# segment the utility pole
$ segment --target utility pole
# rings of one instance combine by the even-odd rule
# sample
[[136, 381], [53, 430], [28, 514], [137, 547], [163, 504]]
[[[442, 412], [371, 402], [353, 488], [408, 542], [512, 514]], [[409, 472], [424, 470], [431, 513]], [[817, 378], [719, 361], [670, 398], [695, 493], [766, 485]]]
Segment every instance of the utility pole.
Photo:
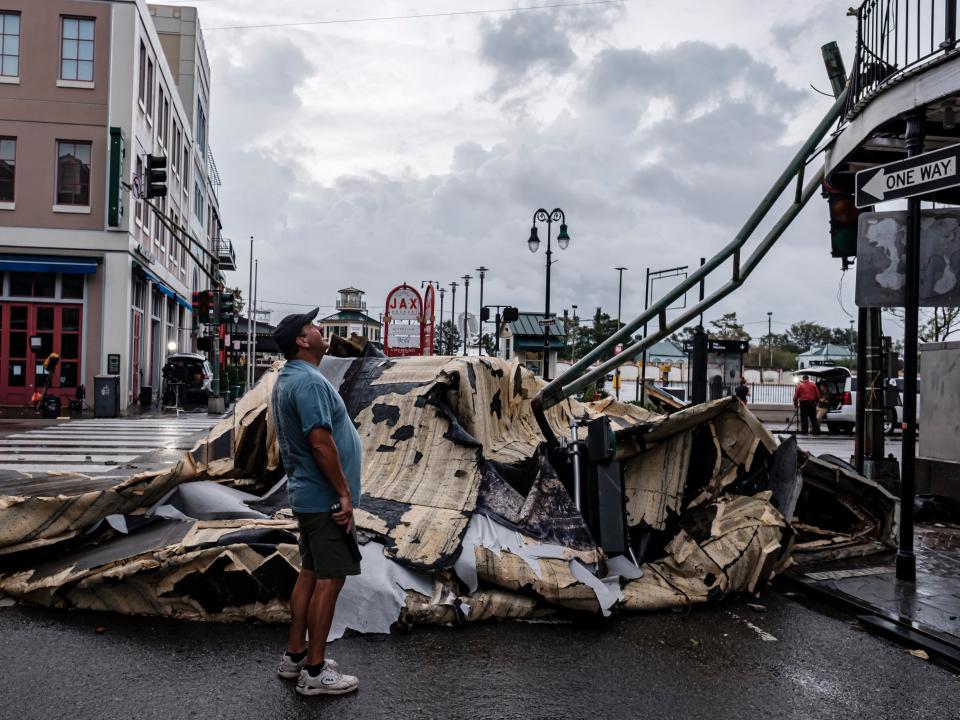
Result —
[[254, 236], [250, 235], [250, 242], [249, 282], [247, 300], [247, 313], [248, 317], [247, 321], [246, 374], [246, 386], [247, 390], [252, 389], [252, 367], [251, 346], [253, 333], [252, 314], [253, 280], [254, 256]]
[[440, 293], [440, 311], [439, 316], [440, 320], [439, 324], [440, 332], [439, 344], [440, 354], [443, 355], [444, 353], [443, 319], [444, 311], [444, 304], [445, 288], [441, 287], [439, 291]]
[[257, 305], [258, 283], [258, 260], [254, 260], [254, 277], [252, 301], [253, 333], [250, 339], [252, 349], [251, 354], [252, 363], [251, 364], [251, 388], [256, 379], [255, 373], [256, 357], [257, 323]]
[[451, 305], [451, 330], [450, 337], [446, 343], [445, 342], [447, 352], [444, 354], [451, 355], [453, 350], [453, 349], [449, 340], [452, 340], [452, 331], [456, 326], [456, 319], [455, 315], [456, 309], [456, 305], [455, 301], [456, 297], [456, 289], [459, 284], [455, 281], [450, 283], [452, 296]]
[[772, 354], [772, 311], [767, 311], [768, 319], [768, 339], [769, 361], [769, 365], [771, 369], [773, 365]]
[[[622, 305], [622, 286], [623, 272], [629, 268], [623, 267], [616, 267], [615, 270], [617, 270], [619, 274], [618, 295], [617, 331], [619, 331], [622, 327], [621, 317]], [[615, 391], [617, 400], [620, 400], [620, 369], [618, 365], [616, 372], [616, 383]]]
[[468, 275], [464, 275], [462, 278], [464, 282], [464, 308], [465, 306], [463, 325], [463, 354], [465, 357], [468, 353], [467, 349], [468, 343], [468, 336], [467, 332], [468, 318], [469, 294], [469, 282], [472, 276]]
[[483, 294], [485, 273], [489, 271], [489, 269], [483, 266], [476, 269], [479, 274], [480, 282], [480, 311], [478, 315], [479, 331], [480, 344], [478, 350], [478, 354], [482, 354], [483, 324]]

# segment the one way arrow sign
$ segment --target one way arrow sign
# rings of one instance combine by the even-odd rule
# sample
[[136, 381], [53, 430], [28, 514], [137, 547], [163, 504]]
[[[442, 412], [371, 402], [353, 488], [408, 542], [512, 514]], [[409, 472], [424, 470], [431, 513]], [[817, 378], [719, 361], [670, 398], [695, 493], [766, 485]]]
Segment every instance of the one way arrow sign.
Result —
[[960, 163], [960, 144], [945, 148], [866, 170], [857, 173], [855, 203], [858, 208], [867, 207], [879, 202], [925, 194], [938, 190], [960, 185], [960, 173], [957, 168]]

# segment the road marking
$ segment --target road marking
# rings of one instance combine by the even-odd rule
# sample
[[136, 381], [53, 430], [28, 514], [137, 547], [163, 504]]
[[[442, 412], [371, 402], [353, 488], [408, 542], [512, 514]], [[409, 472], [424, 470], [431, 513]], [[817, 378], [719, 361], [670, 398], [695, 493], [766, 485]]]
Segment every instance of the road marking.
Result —
[[98, 473], [102, 473], [116, 470], [116, 465], [77, 464], [61, 465], [53, 467], [49, 464], [11, 463], [0, 463], [0, 471], [17, 471], [27, 473], [39, 473], [48, 474], [51, 472], [63, 473], [68, 472], [83, 474]]
[[[31, 449], [42, 447], [73, 447], [110, 448], [118, 445], [118, 441], [102, 440], [63, 440], [55, 439], [20, 440], [14, 441], [3, 439], [0, 442], [0, 446], [11, 447], [23, 447]], [[181, 442], [174, 444], [168, 443], [125, 441], [121, 443], [124, 451], [143, 448], [147, 450], [176, 449], [190, 449], [194, 446], [192, 442], [185, 444]]]
[[777, 642], [777, 638], [771, 634], [754, 624], [742, 618], [738, 615], [728, 611], [728, 614], [737, 621], [742, 623], [757, 634], [760, 639], [765, 642]]
[[93, 455], [81, 453], [75, 454], [67, 454], [60, 453], [56, 454], [0, 454], [0, 463], [48, 462], [55, 466], [57, 463], [70, 462], [75, 463], [82, 462], [103, 463], [107, 462], [124, 463], [131, 461], [140, 456], [136, 454], [101, 454]]

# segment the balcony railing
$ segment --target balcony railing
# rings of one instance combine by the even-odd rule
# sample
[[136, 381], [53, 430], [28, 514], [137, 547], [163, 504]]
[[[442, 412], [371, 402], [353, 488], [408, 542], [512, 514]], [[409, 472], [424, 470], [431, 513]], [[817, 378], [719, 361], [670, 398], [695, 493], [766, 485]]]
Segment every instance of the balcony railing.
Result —
[[347, 301], [337, 300], [336, 305], [337, 309], [366, 310], [367, 306], [366, 301]]
[[957, 51], [957, 0], [865, 0], [857, 10], [857, 45], [845, 115], [849, 119], [859, 112], [863, 102], [871, 97], [880, 89], [897, 81], [927, 65]]
[[221, 270], [233, 271], [237, 270], [235, 254], [234, 248], [231, 240], [221, 238], [218, 243], [218, 259]]

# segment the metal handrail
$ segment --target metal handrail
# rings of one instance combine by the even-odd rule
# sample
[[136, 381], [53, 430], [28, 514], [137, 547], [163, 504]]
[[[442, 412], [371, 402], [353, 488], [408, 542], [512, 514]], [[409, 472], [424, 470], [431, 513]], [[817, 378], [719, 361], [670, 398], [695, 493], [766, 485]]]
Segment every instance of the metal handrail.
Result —
[[912, 0], [865, 0], [857, 9], [857, 41], [848, 97], [844, 115], [848, 120], [854, 116], [865, 99], [883, 87], [895, 83], [920, 65], [933, 61], [955, 50], [957, 43], [957, 0]]
[[[741, 285], [775, 243], [813, 194], [819, 190], [825, 175], [822, 167], [800, 191], [806, 165], [820, 142], [843, 112], [850, 88], [846, 87], [744, 224], [732, 241], [647, 310], [626, 324], [539, 391], [532, 401], [532, 408], [542, 433], [549, 442], [556, 443], [556, 438], [546, 418], [545, 411], [626, 362], [661, 339], [673, 333]], [[667, 321], [666, 310], [681, 296], [730, 258], [734, 258], [732, 280], [672, 321]], [[798, 192], [791, 204], [743, 264], [740, 257], [741, 249], [794, 178], [798, 179]], [[589, 367], [621, 343], [632, 340], [632, 334], [654, 319], [658, 320], [659, 328], [596, 367]]]

